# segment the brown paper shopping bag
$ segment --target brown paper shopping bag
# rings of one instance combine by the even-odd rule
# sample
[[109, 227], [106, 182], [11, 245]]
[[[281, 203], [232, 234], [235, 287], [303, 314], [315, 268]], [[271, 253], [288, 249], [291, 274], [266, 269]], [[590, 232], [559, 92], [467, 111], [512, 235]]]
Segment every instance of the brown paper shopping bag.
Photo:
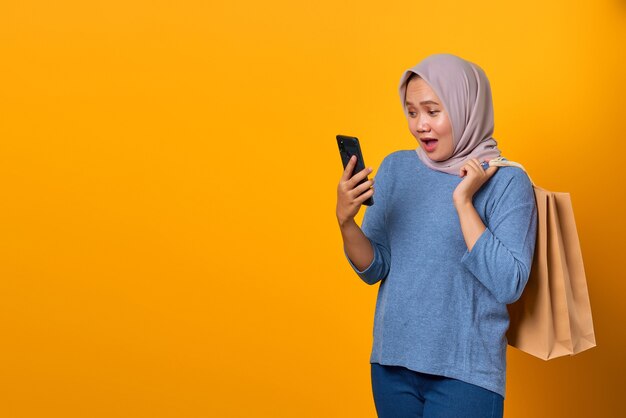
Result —
[[[507, 334], [508, 344], [536, 357], [547, 360], [566, 355], [573, 355], [596, 346], [589, 296], [580, 245], [571, 201], [569, 193], [548, 191], [535, 185], [531, 178], [536, 200], [538, 215], [536, 247], [529, 279], [520, 299], [514, 303], [507, 306], [510, 317], [510, 324]], [[489, 166], [516, 166], [526, 171], [521, 164], [498, 157], [489, 162]]]

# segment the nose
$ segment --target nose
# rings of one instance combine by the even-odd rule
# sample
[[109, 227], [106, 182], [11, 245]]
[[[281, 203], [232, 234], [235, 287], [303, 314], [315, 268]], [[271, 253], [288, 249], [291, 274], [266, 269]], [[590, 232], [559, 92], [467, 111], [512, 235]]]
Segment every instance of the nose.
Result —
[[428, 132], [430, 130], [430, 126], [428, 125], [426, 117], [420, 116], [416, 122], [416, 129], [418, 133]]

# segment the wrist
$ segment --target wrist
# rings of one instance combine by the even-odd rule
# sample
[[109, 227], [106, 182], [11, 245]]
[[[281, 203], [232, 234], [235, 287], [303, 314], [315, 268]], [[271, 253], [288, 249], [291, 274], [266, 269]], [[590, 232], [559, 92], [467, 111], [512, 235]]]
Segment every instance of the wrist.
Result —
[[350, 218], [343, 220], [342, 220], [338, 218], [338, 222], [340, 229], [344, 230], [352, 227], [357, 224], [354, 219], [355, 218]]
[[459, 196], [461, 197], [455, 197], [453, 200], [454, 204], [457, 209], [460, 209], [469, 206], [473, 206], [473, 202], [471, 197], [463, 196]]

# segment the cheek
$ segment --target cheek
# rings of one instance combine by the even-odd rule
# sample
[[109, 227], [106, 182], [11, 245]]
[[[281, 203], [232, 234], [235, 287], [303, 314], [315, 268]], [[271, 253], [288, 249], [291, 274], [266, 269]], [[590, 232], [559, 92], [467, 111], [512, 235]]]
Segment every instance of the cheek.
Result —
[[450, 124], [443, 120], [439, 120], [437, 124], [437, 128], [439, 132], [443, 135], [451, 135], [451, 128]]
[[437, 127], [439, 127], [441, 135], [445, 137], [446, 137], [448, 143], [451, 148], [453, 145], [453, 134], [451, 125], [448, 123], [442, 123]]

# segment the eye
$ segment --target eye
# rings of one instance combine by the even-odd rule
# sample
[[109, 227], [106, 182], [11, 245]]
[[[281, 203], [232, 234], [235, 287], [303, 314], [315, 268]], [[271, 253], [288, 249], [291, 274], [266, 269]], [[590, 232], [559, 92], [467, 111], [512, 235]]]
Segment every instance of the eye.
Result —
[[[438, 113], [441, 111], [435, 110], [431, 111], [428, 111], [429, 115], [434, 116]], [[406, 113], [413, 118], [415, 114], [417, 113], [415, 112], [410, 112], [410, 111]]]

